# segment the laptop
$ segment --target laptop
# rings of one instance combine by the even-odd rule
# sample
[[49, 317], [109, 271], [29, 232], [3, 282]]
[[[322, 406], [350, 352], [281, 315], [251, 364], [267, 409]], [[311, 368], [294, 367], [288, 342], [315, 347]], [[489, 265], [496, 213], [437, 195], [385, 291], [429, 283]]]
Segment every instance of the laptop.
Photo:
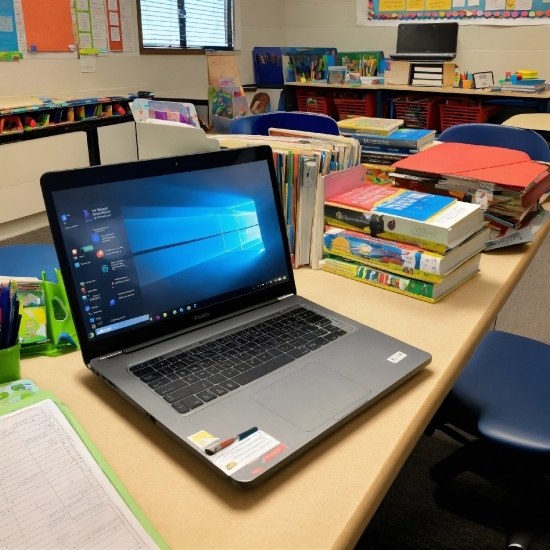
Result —
[[271, 148], [262, 146], [46, 173], [40, 181], [56, 249], [85, 364], [106, 383], [201, 460], [234, 485], [248, 487], [257, 484], [422, 369], [431, 359], [429, 354], [336, 313], [297, 295]]
[[442, 22], [440, 23], [406, 23], [398, 25], [397, 50], [395, 54], [390, 54], [390, 58], [397, 60], [436, 61], [450, 61], [456, 58], [457, 48], [458, 30], [459, 26], [457, 22]]

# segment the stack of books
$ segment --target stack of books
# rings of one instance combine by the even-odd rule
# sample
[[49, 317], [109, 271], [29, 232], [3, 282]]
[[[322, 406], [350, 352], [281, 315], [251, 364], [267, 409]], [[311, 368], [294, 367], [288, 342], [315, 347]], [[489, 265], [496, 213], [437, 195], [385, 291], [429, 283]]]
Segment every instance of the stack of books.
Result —
[[394, 180], [399, 187], [440, 193], [465, 201], [477, 204], [483, 209], [485, 217], [492, 229], [503, 231], [510, 228], [517, 229], [525, 226], [537, 213], [539, 199], [550, 190], [550, 180], [547, 164], [532, 161], [527, 154], [520, 151], [496, 147], [453, 143], [444, 143], [436, 147], [437, 151], [425, 151], [416, 156], [397, 163], [395, 167]]
[[334, 185], [325, 179], [325, 222], [323, 270], [432, 303], [437, 301], [475, 275], [479, 270], [480, 254], [489, 235], [481, 208], [477, 205], [458, 201], [454, 198], [434, 195], [364, 182], [365, 166], [359, 166], [346, 171], [350, 176], [337, 178]]
[[537, 70], [521, 70], [511, 76], [509, 80], [504, 81], [501, 85], [501, 91], [524, 93], [538, 93], [547, 89], [546, 84], [544, 79], [539, 79]]
[[392, 166], [394, 163], [431, 146], [435, 137], [435, 131], [422, 129], [402, 128], [403, 121], [395, 119], [380, 119], [365, 117], [359, 117], [338, 122], [342, 135], [352, 136], [361, 143], [361, 162], [367, 165], [367, 180], [379, 184], [392, 184], [391, 175], [394, 170]]

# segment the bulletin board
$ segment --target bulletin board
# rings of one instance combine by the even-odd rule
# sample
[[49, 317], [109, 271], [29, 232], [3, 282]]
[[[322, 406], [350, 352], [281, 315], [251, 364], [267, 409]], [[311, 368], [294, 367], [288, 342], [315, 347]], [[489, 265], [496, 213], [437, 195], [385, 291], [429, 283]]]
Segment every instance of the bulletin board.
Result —
[[534, 25], [550, 24], [550, 0], [357, 0], [357, 24], [361, 26], [370, 26], [374, 25], [393, 26], [410, 21], [418, 22], [427, 21], [456, 21], [460, 24], [511, 26]]

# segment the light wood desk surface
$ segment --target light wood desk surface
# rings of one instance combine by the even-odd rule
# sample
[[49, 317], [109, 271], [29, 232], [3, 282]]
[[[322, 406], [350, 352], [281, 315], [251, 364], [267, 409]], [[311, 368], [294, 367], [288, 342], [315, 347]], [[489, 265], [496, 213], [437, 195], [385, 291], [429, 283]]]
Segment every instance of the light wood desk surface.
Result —
[[328, 88], [345, 92], [353, 93], [354, 90], [369, 91], [377, 91], [381, 90], [390, 91], [399, 91], [411, 93], [433, 93], [446, 95], [470, 96], [474, 98], [477, 96], [492, 96], [496, 98], [527, 98], [535, 100], [550, 100], [550, 90], [546, 90], [539, 93], [497, 92], [491, 92], [489, 88], [485, 89], [470, 89], [450, 87], [429, 87], [406, 85], [400, 85], [384, 84], [353, 86], [337, 84], [314, 83], [308, 82], [304, 83], [300, 82], [294, 82], [292, 83], [285, 83], [285, 86], [316, 88]]
[[147, 516], [173, 549], [245, 549], [352, 548], [360, 536], [431, 417], [525, 270], [550, 228], [548, 223], [538, 232], [534, 243], [483, 255], [480, 274], [437, 304], [433, 305], [323, 272], [303, 268], [295, 272], [299, 293], [307, 298], [426, 350], [433, 355], [432, 363], [401, 387], [341, 428], [255, 489], [245, 491], [237, 489], [197, 460], [83, 366], [79, 352], [57, 358], [35, 358], [22, 360], [22, 376], [31, 378], [43, 389], [51, 390], [68, 405]]

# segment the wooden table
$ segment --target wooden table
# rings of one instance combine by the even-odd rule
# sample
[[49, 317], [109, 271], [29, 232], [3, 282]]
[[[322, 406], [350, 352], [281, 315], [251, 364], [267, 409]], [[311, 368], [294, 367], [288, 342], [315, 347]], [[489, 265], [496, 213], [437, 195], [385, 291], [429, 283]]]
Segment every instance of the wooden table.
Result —
[[473, 99], [523, 100], [532, 102], [538, 112], [548, 112], [550, 108], [550, 90], [537, 93], [499, 92], [493, 92], [488, 89], [469, 89], [449, 87], [426, 87], [406, 85], [391, 85], [387, 84], [352, 86], [335, 84], [317, 84], [296, 82], [294, 83], [285, 83], [287, 91], [287, 111], [297, 110], [296, 101], [293, 93], [297, 88], [304, 87], [311, 89], [329, 89], [352, 93], [356, 91], [369, 92], [376, 92], [377, 108], [376, 116], [383, 117], [383, 102], [394, 96], [406, 94], [415, 94], [466, 97]]
[[311, 449], [257, 488], [249, 491], [237, 490], [196, 459], [85, 368], [77, 352], [57, 358], [36, 358], [22, 360], [22, 376], [32, 378], [41, 388], [51, 390], [68, 405], [147, 516], [172, 548], [243, 549], [353, 548], [430, 419], [532, 259], [550, 227], [547, 223], [537, 234], [534, 243], [484, 254], [481, 263], [481, 273], [437, 304], [433, 305], [323, 272], [303, 268], [295, 272], [299, 293], [323, 305], [426, 350], [433, 355], [432, 363], [402, 386]]

